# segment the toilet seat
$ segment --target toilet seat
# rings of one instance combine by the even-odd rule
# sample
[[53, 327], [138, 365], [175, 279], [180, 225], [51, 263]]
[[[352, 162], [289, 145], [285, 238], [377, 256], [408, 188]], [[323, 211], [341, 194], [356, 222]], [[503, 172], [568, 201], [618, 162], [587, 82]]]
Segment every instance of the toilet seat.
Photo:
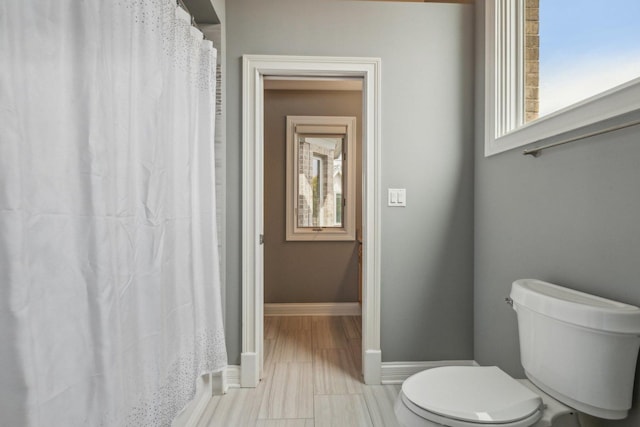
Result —
[[484, 427], [495, 426], [509, 427], [530, 426], [542, 416], [542, 398], [496, 367], [458, 367], [443, 367], [426, 370], [412, 376], [403, 383], [399, 398], [408, 409], [418, 416], [436, 423], [453, 427]]
[[396, 401], [394, 410], [398, 420], [402, 422], [405, 427], [439, 427], [443, 426], [450, 427], [529, 427], [541, 419], [542, 414], [540, 410], [535, 412], [530, 416], [510, 423], [486, 423], [468, 422], [442, 416], [425, 410], [415, 405], [401, 391]]

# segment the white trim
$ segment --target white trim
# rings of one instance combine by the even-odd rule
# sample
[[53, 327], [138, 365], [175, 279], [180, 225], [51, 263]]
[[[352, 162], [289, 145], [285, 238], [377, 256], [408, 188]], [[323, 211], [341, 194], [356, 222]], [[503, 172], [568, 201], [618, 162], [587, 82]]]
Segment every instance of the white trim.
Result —
[[367, 384], [379, 384], [380, 358], [380, 325], [381, 189], [381, 99], [381, 60], [376, 58], [245, 55], [243, 61], [243, 178], [242, 259], [243, 270], [242, 281], [242, 325], [241, 382], [243, 387], [256, 387], [261, 375], [263, 359], [263, 248], [260, 243], [260, 236], [263, 232], [263, 84], [265, 76], [326, 77], [356, 77], [363, 79], [363, 181], [362, 185], [363, 203], [362, 209], [363, 243], [363, 355], [370, 353], [378, 356], [363, 356], [365, 380]]
[[361, 304], [357, 302], [347, 302], [345, 303], [264, 303], [264, 315], [267, 316], [361, 316]]
[[489, 156], [536, 142], [551, 141], [554, 137], [571, 132], [573, 136], [580, 136], [609, 127], [612, 121], [617, 125], [632, 122], [640, 112], [640, 77], [631, 81], [528, 123], [524, 124], [522, 108], [523, 102], [521, 84], [512, 84], [521, 80], [522, 68], [521, 64], [522, 38], [517, 35], [520, 26], [513, 24], [513, 18], [522, 15], [522, 0], [491, 0], [484, 2], [485, 12], [484, 32], [485, 90], [485, 156]]
[[[370, 385], [377, 385], [381, 384], [382, 374], [381, 368], [382, 366], [382, 359], [381, 350], [365, 350], [363, 353], [363, 377], [365, 384]], [[364, 328], [363, 333], [364, 335]]]
[[258, 353], [254, 352], [241, 352], [240, 386], [250, 388], [256, 387], [261, 378], [261, 365]]
[[217, 396], [226, 394], [228, 387], [228, 366], [226, 368], [218, 372], [212, 373], [210, 377], [211, 383], [211, 393], [213, 396]]
[[445, 361], [427, 361], [405, 362], [383, 362], [381, 369], [382, 373], [381, 384], [401, 384], [409, 377], [419, 372], [429, 369], [447, 366], [479, 366], [474, 360], [447, 360]]
[[263, 248], [260, 237], [263, 233], [263, 193], [262, 188], [263, 166], [263, 75], [244, 56], [243, 61], [243, 168], [242, 257], [242, 320], [241, 385], [245, 387], [256, 387], [260, 379], [261, 367], [255, 354], [262, 355], [263, 337]]
[[242, 374], [240, 373], [241, 369], [240, 365], [229, 365], [226, 369], [225, 394], [228, 388], [237, 388], [241, 387], [240, 379]]
[[495, 121], [493, 125], [493, 130], [497, 136], [503, 135], [512, 129], [516, 128], [524, 122], [524, 83], [523, 63], [524, 59], [524, 44], [522, 38], [522, 25], [524, 17], [524, 7], [523, 0], [499, 0], [486, 7], [490, 9], [494, 6], [495, 23], [493, 25], [495, 37], [490, 46], [494, 49], [487, 48], [487, 52], [492, 52], [494, 56], [492, 62], [495, 66], [495, 75], [489, 77], [494, 86], [494, 92], [496, 96], [496, 102], [493, 110], [495, 114]]
[[276, 76], [265, 78], [265, 89], [270, 90], [323, 90], [346, 91], [362, 91], [362, 81], [358, 78], [353, 79], [337, 78], [314, 79], [299, 77], [293, 77], [289, 76], [284, 78]]

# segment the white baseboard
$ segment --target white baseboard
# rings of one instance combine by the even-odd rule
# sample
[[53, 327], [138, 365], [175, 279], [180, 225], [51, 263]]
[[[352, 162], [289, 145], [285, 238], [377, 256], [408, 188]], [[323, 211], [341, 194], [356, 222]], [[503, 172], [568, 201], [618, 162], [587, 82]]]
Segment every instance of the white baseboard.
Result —
[[446, 366], [477, 366], [476, 362], [472, 360], [447, 360], [445, 361], [433, 361], [425, 362], [421, 361], [411, 362], [383, 362], [381, 365], [381, 384], [400, 384], [409, 377], [414, 374], [427, 369]]
[[264, 315], [267, 316], [361, 316], [361, 304], [357, 302], [341, 303], [264, 303]]
[[259, 371], [258, 355], [254, 352], [245, 352], [241, 353], [240, 386], [246, 388], [252, 388], [257, 387], [260, 380]]
[[228, 374], [227, 372], [227, 368], [226, 368], [218, 372], [211, 373], [211, 386], [212, 396], [222, 395], [226, 394], [228, 387], [228, 382], [227, 378]]
[[240, 365], [228, 365], [226, 371], [226, 386], [225, 393], [227, 388], [237, 388], [241, 387], [241, 376], [240, 372], [241, 368]]
[[381, 384], [381, 350], [366, 350], [364, 353], [363, 368], [363, 372], [364, 380], [365, 384], [370, 385], [377, 385]]

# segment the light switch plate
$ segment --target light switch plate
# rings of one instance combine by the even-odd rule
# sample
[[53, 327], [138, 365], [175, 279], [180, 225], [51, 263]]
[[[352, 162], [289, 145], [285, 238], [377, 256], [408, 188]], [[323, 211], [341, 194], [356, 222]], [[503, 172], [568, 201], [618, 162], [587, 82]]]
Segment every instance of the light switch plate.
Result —
[[393, 207], [406, 207], [406, 189], [394, 189], [388, 188], [388, 206]]

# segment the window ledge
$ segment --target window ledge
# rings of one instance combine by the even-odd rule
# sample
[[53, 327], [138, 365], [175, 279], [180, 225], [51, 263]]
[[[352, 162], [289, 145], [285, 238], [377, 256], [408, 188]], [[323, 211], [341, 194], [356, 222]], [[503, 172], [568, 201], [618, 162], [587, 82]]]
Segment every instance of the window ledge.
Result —
[[489, 156], [534, 143], [549, 143], [563, 135], [571, 133], [573, 137], [580, 137], [604, 129], [612, 124], [623, 125], [637, 119], [636, 113], [640, 113], [640, 77], [627, 83], [575, 104], [526, 124], [496, 139], [491, 135], [487, 135], [487, 143], [485, 147], [485, 156]]

